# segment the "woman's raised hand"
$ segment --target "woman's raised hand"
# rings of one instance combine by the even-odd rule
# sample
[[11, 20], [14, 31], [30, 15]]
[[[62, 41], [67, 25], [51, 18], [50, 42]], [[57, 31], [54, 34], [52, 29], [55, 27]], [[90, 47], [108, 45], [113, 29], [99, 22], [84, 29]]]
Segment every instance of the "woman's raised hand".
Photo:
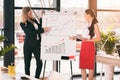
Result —
[[44, 31], [47, 32], [51, 31], [51, 27], [44, 27]]

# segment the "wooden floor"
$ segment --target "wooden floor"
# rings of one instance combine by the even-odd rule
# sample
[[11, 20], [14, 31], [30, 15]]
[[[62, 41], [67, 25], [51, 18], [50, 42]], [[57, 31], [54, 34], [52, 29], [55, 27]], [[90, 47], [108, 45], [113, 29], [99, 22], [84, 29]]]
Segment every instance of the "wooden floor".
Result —
[[[43, 79], [46, 80], [48, 79], [46, 78]], [[42, 78], [39, 80], [43, 80]]]
[[[21, 60], [16, 61], [17, 63], [16, 64], [16, 68], [17, 72], [19, 72], [23, 74], [24, 74], [24, 71], [23, 60], [19, 59]], [[113, 80], [120, 80], [120, 74], [115, 74]], [[101, 76], [97, 76], [94, 80], [101, 80], [105, 80], [105, 77], [103, 75], [102, 79], [99, 77]], [[73, 78], [73, 80], [82, 80], [82, 78], [80, 77], [77, 77]], [[34, 70], [36, 68], [33, 66], [32, 65], [31, 70]], [[30, 64], [35, 65], [34, 60], [35, 59], [31, 60], [34, 61]], [[118, 68], [114, 71], [119, 71], [120, 73], [120, 68]], [[34, 71], [30, 71], [33, 73], [31, 73], [33, 77], [34, 75]], [[0, 61], [0, 65], [4, 64], [3, 63], [3, 61]], [[47, 80], [47, 78], [46, 78], [43, 80]], [[40, 80], [42, 80], [41, 78]], [[99, 70], [99, 69], [98, 68], [98, 70]], [[46, 73], [46, 75], [47, 75], [47, 74]]]
[[[93, 79], [95, 80], [105, 80], [105, 79], [104, 75], [101, 79], [100, 76], [98, 76]], [[120, 80], [120, 75], [114, 75], [114, 76], [113, 80]], [[82, 78], [80, 77], [75, 77], [77, 78], [73, 78], [73, 80], [82, 80]], [[43, 79], [46, 80], [47, 80], [47, 78]], [[42, 80], [41, 78], [40, 80]], [[71, 78], [71, 80], [72, 80], [72, 79]]]

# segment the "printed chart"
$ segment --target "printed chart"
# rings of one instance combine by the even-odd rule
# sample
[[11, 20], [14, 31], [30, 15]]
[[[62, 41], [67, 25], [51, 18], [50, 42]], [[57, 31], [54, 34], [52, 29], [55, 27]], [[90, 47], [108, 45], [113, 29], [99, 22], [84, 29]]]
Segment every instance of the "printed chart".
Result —
[[58, 14], [47, 14], [43, 16], [43, 21], [42, 26], [44, 27], [49, 26], [47, 27], [51, 27], [51, 31], [47, 33], [42, 34], [41, 50], [41, 59], [46, 60], [61, 60], [61, 57], [64, 57], [62, 58], [69, 56], [67, 57], [71, 56], [75, 56], [76, 54], [76, 42], [75, 40], [71, 40], [69, 37], [76, 34], [76, 28], [75, 30], [76, 20], [75, 15], [71, 14], [63, 13], [65, 14], [61, 13], [56, 13]]

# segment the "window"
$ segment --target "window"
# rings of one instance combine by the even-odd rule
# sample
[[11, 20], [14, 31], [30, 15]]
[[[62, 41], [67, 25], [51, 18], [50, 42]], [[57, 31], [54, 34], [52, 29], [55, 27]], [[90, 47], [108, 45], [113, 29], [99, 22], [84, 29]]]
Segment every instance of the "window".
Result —
[[97, 0], [97, 8], [100, 9], [111, 9], [112, 11], [112, 9], [116, 10], [120, 10], [120, 3], [119, 5], [120, 1], [118, 0]]
[[[102, 12], [98, 11], [97, 14], [98, 19], [100, 27], [103, 31], [105, 30], [109, 30], [118, 29], [120, 25], [120, 12], [110, 12], [104, 11], [106, 12], [100, 11]], [[109, 14], [109, 15], [108, 16], [108, 14]]]
[[97, 17], [99, 21], [100, 27], [103, 31], [109, 30], [112, 29], [110, 30], [119, 29], [120, 21], [120, 7], [119, 3], [120, 1], [118, 0], [108, 0], [110, 1], [104, 0], [98, 0], [97, 2], [97, 6], [98, 10], [97, 13]]
[[1, 0], [0, 3], [0, 29], [4, 28], [3, 27], [3, 0]]
[[15, 6], [18, 7], [29, 6], [29, 2], [31, 6], [34, 7], [43, 7], [46, 8], [44, 7], [49, 8], [47, 7], [51, 8], [55, 8], [56, 4], [56, 2], [55, 4], [56, 0], [15, 0]]
[[87, 8], [88, 6], [88, 0], [61, 0], [61, 7], [64, 8], [75, 8], [73, 7], [80, 8]]

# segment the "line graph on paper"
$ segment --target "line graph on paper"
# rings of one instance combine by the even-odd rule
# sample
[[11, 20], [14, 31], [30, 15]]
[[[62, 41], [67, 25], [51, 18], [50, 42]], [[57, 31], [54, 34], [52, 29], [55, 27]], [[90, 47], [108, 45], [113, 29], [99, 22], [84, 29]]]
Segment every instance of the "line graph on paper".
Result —
[[63, 14], [65, 15], [56, 15], [51, 14], [47, 15], [44, 15], [43, 20], [43, 26], [47, 26], [51, 27], [51, 31], [46, 35], [64, 35], [68, 36], [69, 35], [74, 35], [72, 34], [76, 32], [76, 31], [74, 27], [76, 23], [75, 19], [75, 15], [70, 16], [72, 15], [68, 14], [70, 15]]

